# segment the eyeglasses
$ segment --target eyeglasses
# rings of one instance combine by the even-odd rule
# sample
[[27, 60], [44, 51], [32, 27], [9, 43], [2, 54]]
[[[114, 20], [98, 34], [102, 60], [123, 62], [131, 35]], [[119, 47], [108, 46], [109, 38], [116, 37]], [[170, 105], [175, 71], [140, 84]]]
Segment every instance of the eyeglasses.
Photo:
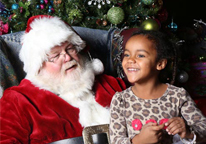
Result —
[[51, 62], [56, 63], [58, 60], [59, 62], [59, 60], [62, 54], [64, 57], [64, 59], [66, 54], [67, 54], [72, 57], [77, 55], [79, 51], [77, 50], [78, 48], [78, 46], [74, 45], [71, 46], [73, 47], [67, 47], [69, 48], [65, 49], [65, 53], [57, 53], [52, 55], [48, 55], [47, 60], [49, 62]]

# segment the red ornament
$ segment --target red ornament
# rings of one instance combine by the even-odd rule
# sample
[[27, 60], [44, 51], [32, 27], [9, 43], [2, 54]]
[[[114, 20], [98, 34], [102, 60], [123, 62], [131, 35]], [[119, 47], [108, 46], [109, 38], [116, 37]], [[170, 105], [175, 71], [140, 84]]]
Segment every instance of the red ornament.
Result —
[[40, 4], [40, 8], [43, 9], [46, 7], [42, 4]]
[[165, 8], [161, 8], [158, 12], [158, 15], [157, 13], [159, 21], [162, 22], [166, 21], [168, 17], [168, 13], [166, 9]]
[[[167, 122], [169, 119], [161, 119], [159, 123], [160, 125]], [[166, 126], [163, 128], [166, 129], [168, 127]]]
[[150, 122], [155, 123], [157, 123], [156, 120], [152, 119], [150, 119], [146, 121], [146, 124]]
[[24, 12], [23, 11], [23, 7], [20, 7], [20, 13]]
[[54, 8], [51, 8], [51, 12], [54, 13], [55, 12]]
[[103, 22], [99, 19], [97, 19], [96, 22], [97, 25], [99, 25]]
[[132, 121], [132, 126], [134, 130], [140, 130], [142, 128], [142, 124], [140, 120], [138, 119], [136, 119]]
[[2, 23], [4, 22], [0, 21], [0, 35], [5, 34], [7, 34], [9, 30], [9, 24], [8, 23], [4, 24]]
[[44, 0], [45, 4], [48, 4], [48, 0]]

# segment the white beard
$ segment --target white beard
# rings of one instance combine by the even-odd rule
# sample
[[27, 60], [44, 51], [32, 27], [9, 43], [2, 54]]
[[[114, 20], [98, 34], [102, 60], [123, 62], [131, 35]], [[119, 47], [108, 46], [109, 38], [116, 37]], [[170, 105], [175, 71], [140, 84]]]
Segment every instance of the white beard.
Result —
[[[95, 73], [92, 67], [92, 63], [89, 61], [85, 62], [81, 61], [77, 68], [71, 73], [67, 76], [61, 75], [61, 77], [57, 77], [56, 75], [48, 73], [49, 72], [43, 71], [40, 74], [40, 75], [32, 77], [28, 77], [26, 78], [31, 80], [33, 84], [43, 89], [45, 89], [57, 94], [63, 99], [73, 106], [79, 108], [80, 111], [79, 116], [79, 120], [80, 124], [84, 127], [93, 125], [104, 124], [109, 124], [110, 115], [109, 110], [109, 108], [105, 108], [99, 104], [95, 101], [95, 95], [92, 90], [95, 78]], [[81, 66], [84, 65], [84, 67]]]

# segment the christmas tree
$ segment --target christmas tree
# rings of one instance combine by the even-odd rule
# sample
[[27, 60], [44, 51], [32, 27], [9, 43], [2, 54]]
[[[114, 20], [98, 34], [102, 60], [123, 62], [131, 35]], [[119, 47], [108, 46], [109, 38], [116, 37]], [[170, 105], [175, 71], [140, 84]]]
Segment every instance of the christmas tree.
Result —
[[65, 21], [71, 25], [76, 26], [81, 26], [90, 28], [103, 29], [108, 30], [111, 26], [115, 26], [119, 28], [123, 28], [124, 26], [133, 27], [137, 27], [141, 26], [141, 25], [147, 29], [159, 29], [161, 24], [162, 23], [167, 20], [168, 14], [166, 10], [163, 6], [163, 0], [68, 0], [64, 1], [60, 0], [2, 0], [2, 3], [0, 7], [0, 14], [1, 18], [4, 23], [8, 22], [10, 27], [10, 31], [20, 31], [26, 29], [26, 22], [28, 18], [35, 15], [44, 14], [61, 17]]

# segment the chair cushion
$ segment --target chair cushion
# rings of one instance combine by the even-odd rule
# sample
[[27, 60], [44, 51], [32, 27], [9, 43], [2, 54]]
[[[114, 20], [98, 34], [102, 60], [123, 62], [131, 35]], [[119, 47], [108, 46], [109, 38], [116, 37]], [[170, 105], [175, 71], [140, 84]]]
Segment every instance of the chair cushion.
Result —
[[0, 59], [1, 57], [0, 62], [1, 60], [0, 65], [0, 83], [1, 81], [0, 86], [1, 86], [3, 90], [11, 86], [18, 85], [19, 83], [17, 79], [17, 77], [13, 67], [9, 60], [10, 56], [9, 52], [7, 50], [8, 48], [4, 40], [0, 37]]
[[23, 70], [23, 63], [20, 61], [19, 56], [19, 52], [21, 48], [20, 38], [23, 33], [23, 31], [18, 32], [4, 35], [1, 36], [6, 43], [7, 44], [7, 48], [6, 50], [8, 54], [8, 58], [11, 64], [12, 65], [17, 76], [17, 78], [19, 82], [24, 78], [25, 74], [25, 72]]

